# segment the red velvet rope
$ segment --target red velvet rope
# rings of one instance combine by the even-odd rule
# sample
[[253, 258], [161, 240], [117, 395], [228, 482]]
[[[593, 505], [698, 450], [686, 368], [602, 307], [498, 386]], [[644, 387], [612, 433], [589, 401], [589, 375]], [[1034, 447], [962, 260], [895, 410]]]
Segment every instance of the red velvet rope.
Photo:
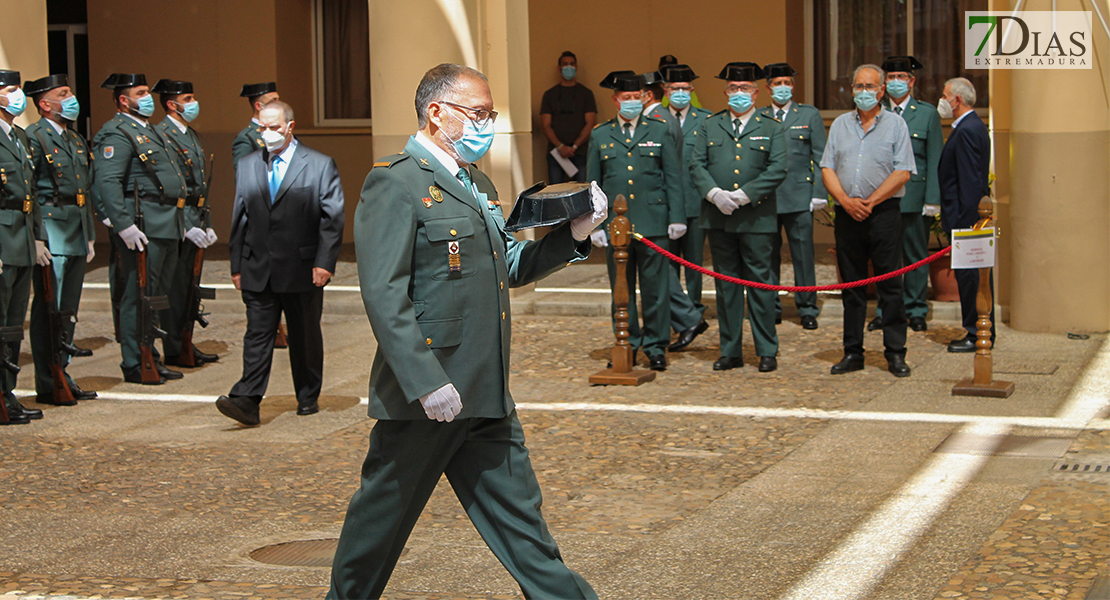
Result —
[[951, 252], [951, 246], [947, 247], [932, 255], [913, 264], [888, 273], [861, 280], [824, 286], [792, 286], [774, 285], [744, 280], [724, 275], [690, 262], [662, 248], [648, 239], [638, 234], [634, 234], [635, 239], [640, 241], [650, 248], [671, 260], [691, 269], [719, 280], [744, 286], [765, 290], [795, 292], [809, 292], [839, 290], [864, 286], [888, 280], [924, 266]]

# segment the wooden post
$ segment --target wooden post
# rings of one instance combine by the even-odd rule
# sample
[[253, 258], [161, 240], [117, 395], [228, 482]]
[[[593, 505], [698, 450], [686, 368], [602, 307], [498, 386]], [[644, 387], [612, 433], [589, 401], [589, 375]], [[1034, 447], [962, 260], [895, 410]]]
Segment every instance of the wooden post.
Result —
[[[1014, 390], [1014, 384], [1010, 382], [992, 380], [993, 359], [992, 354], [991, 331], [992, 324], [990, 314], [993, 307], [993, 297], [990, 282], [991, 268], [980, 268], [979, 273], [979, 281], [976, 305], [978, 313], [976, 350], [974, 358], [974, 373], [973, 378], [959, 381], [952, 389], [952, 395], [1005, 398], [1010, 396]], [[992, 202], [988, 195], [981, 199], [979, 207], [980, 222], [974, 227], [978, 229], [987, 226], [993, 227]]]
[[627, 201], [623, 195], [618, 195], [612, 205], [617, 216], [610, 223], [609, 230], [616, 271], [613, 293], [613, 299], [616, 309], [614, 317], [616, 322], [616, 342], [612, 350], [612, 367], [589, 376], [589, 383], [593, 385], [638, 385], [654, 380], [657, 373], [647, 370], [635, 370], [632, 358], [633, 352], [629, 342], [629, 314], [627, 309], [630, 298], [626, 273], [629, 254], [628, 248], [632, 241], [630, 220], [625, 215], [628, 209]]

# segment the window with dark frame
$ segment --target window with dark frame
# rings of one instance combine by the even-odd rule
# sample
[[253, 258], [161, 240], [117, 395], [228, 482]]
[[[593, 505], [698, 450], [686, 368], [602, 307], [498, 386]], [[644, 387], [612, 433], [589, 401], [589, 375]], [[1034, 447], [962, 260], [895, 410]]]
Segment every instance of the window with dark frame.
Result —
[[369, 11], [367, 2], [344, 0], [315, 0], [316, 9], [317, 94], [319, 106], [317, 124], [335, 126], [369, 126], [372, 113], [371, 107]]

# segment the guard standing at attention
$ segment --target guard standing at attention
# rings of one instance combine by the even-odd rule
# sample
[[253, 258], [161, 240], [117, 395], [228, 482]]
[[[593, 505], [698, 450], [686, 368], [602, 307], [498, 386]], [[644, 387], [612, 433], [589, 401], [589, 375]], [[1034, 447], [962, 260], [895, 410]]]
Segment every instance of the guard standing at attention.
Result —
[[[54, 274], [53, 299], [59, 312], [72, 314], [75, 319], [62, 319], [65, 343], [72, 345], [75, 325], [87, 265], [95, 256], [95, 217], [90, 196], [92, 159], [86, 139], [69, 126], [79, 118], [81, 106], [68, 84], [65, 73], [26, 82], [24, 92], [31, 97], [42, 119], [28, 127], [27, 132], [35, 162], [37, 199], [45, 230]], [[29, 337], [35, 368], [35, 386], [38, 404], [75, 404], [79, 400], [96, 398], [96, 392], [82, 390], [66, 372], [65, 378], [75, 401], [55, 397], [50, 354], [53, 346], [48, 336], [52, 336], [42, 277], [41, 267], [36, 266], [32, 281], [34, 296], [31, 302]], [[71, 358], [70, 354], [61, 351], [56, 358], [64, 370]], [[79, 349], [75, 356], [92, 356], [91, 350]]]
[[[775, 192], [778, 224], [777, 230], [785, 232], [792, 259], [795, 286], [816, 286], [813, 232], [813, 211], [823, 208], [829, 204], [819, 166], [827, 137], [820, 111], [813, 106], [793, 101], [794, 70], [788, 63], [777, 63], [764, 66], [767, 87], [772, 99], [772, 105], [762, 108], [759, 114], [780, 122], [783, 129], [786, 154], [787, 176]], [[812, 330], [818, 328], [817, 317], [820, 311], [817, 305], [815, 292], [795, 292], [795, 304], [803, 329]], [[781, 242], [776, 231], [772, 257], [772, 281], [779, 285], [781, 272]], [[781, 301], [776, 294], [776, 324], [781, 322]]]
[[[707, 229], [714, 269], [722, 274], [762, 283], [772, 283], [771, 257], [778, 228], [775, 192], [787, 174], [782, 129], [778, 121], [758, 114], [753, 105], [759, 91], [755, 82], [764, 78], [762, 68], [751, 62], [733, 62], [725, 66], [717, 78], [726, 80], [729, 108], [703, 121], [695, 148], [690, 174], [699, 195], [709, 201], [702, 206], [701, 226]], [[739, 286], [718, 281], [716, 285], [721, 356], [713, 365], [713, 370], [726, 370], [743, 366], [742, 348], [745, 290]], [[747, 294], [752, 332], [760, 373], [777, 370], [778, 339], [775, 324], [775, 291], [748, 288]]]
[[166, 113], [166, 118], [156, 126], [178, 163], [178, 168], [186, 179], [187, 193], [184, 210], [185, 224], [185, 239], [180, 242], [175, 272], [168, 283], [167, 294], [170, 304], [170, 319], [165, 330], [168, 335], [164, 342], [166, 364], [182, 366], [194, 366], [217, 361], [219, 356], [192, 348], [194, 356], [192, 361], [180, 361], [183, 328], [188, 319], [194, 318], [189, 300], [189, 287], [193, 285], [192, 277], [197, 249], [206, 248], [217, 241], [217, 235], [212, 228], [208, 204], [208, 187], [207, 158], [199, 134], [190, 125], [199, 115], [200, 106], [191, 82], [161, 79], [151, 91], [159, 95], [161, 104]]
[[[175, 271], [180, 242], [185, 234], [184, 209], [188, 192], [185, 178], [178, 166], [174, 151], [148, 119], [154, 114], [155, 104], [144, 75], [117, 73], [109, 76], [101, 87], [112, 90], [112, 96], [117, 112], [94, 137], [94, 200], [98, 212], [106, 218], [119, 258], [115, 268], [113, 297], [119, 297], [119, 331], [124, 381], [143, 384], [140, 345], [143, 334], [139, 326], [141, 303], [137, 267], [137, 253], [146, 250], [148, 296], [164, 296]], [[166, 368], [159, 357], [154, 362], [160, 377], [147, 383], [155, 385], [183, 377], [182, 373]], [[141, 230], [137, 223], [137, 209], [142, 210], [143, 226]], [[169, 323], [169, 315], [158, 316], [163, 323]]]
[[49, 265], [51, 256], [46, 246], [39, 205], [35, 200], [35, 177], [30, 143], [25, 131], [14, 123], [14, 119], [23, 113], [26, 107], [26, 96], [20, 87], [21, 77], [18, 71], [0, 70], [0, 268], [0, 327], [6, 330], [0, 341], [0, 358], [6, 364], [0, 365], [0, 385], [6, 409], [7, 420], [0, 412], [0, 421], [4, 424], [27, 424], [29, 420], [42, 418], [42, 410], [25, 408], [14, 395], [18, 369], [15, 365], [19, 356], [22, 334], [32, 283], [32, 265]]

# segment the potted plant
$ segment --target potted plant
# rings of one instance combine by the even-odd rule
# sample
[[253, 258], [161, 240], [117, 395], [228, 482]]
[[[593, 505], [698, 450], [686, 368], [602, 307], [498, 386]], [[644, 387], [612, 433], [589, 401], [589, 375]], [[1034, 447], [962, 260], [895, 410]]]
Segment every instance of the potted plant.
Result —
[[[958, 286], [951, 265], [951, 255], [946, 255], [930, 263], [930, 281], [935, 301], [950, 302], [959, 302]], [[932, 254], [950, 246], [949, 234], [944, 230], [939, 213], [936, 217], [929, 217], [929, 229], [937, 244], [930, 247], [929, 253]]]

